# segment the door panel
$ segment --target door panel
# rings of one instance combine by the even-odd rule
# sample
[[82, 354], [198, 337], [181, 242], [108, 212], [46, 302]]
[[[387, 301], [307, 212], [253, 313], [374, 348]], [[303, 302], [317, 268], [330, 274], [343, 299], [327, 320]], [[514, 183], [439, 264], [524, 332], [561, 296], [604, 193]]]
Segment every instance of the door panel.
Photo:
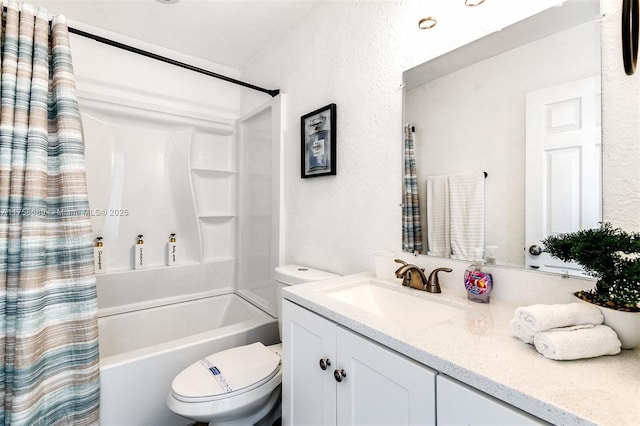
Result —
[[[335, 388], [336, 383], [333, 377], [333, 369], [336, 362], [336, 325], [325, 319], [287, 301], [283, 301], [283, 395], [282, 420], [284, 425], [336, 425], [336, 399]], [[331, 364], [325, 371], [321, 369], [319, 363], [320, 359], [328, 359]]]
[[437, 402], [438, 424], [444, 426], [464, 425], [473, 426], [523, 426], [546, 425], [547, 423], [520, 410], [444, 375], [438, 374], [437, 379], [438, 398]]
[[345, 370], [346, 374], [342, 382], [337, 383], [337, 425], [360, 425], [364, 426], [383, 425], [420, 425], [435, 424], [435, 372], [371, 341], [339, 327], [337, 331], [338, 356], [339, 362], [336, 368]]
[[[600, 77], [592, 77], [528, 93], [526, 104], [526, 248], [541, 244], [541, 240], [550, 235], [561, 233], [567, 233], [599, 226], [601, 219], [601, 144], [600, 111]], [[584, 275], [579, 265], [553, 259], [547, 254], [534, 255], [526, 251], [526, 267], [547, 271], [561, 272], [573, 275]]]

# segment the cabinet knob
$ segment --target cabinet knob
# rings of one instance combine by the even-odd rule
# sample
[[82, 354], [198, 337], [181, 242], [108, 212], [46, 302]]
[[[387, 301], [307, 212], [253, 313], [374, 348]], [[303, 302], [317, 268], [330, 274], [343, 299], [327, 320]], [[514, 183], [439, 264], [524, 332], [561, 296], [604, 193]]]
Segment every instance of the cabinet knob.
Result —
[[322, 358], [319, 362], [320, 367], [323, 371], [328, 369], [327, 368], [331, 365], [331, 363], [330, 359], [326, 358]]
[[346, 372], [342, 369], [336, 369], [334, 372], [334, 377], [337, 382], [342, 382], [343, 378], [346, 377]]

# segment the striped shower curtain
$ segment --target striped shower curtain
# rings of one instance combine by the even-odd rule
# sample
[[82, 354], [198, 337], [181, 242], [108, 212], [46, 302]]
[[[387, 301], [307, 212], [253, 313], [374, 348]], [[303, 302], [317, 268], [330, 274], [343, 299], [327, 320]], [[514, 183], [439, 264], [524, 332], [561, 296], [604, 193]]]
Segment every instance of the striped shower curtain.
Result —
[[0, 95], [0, 355], [2, 362], [0, 373], [0, 425], [89, 425], [98, 423], [99, 371], [96, 292], [80, 117], [76, 98], [67, 27], [62, 16], [49, 22], [46, 11], [10, 1], [3, 13], [2, 30]]
[[419, 199], [416, 170], [416, 163], [414, 142], [412, 128], [409, 124], [405, 124], [404, 129], [404, 173], [403, 196], [403, 251], [422, 253], [422, 238]]

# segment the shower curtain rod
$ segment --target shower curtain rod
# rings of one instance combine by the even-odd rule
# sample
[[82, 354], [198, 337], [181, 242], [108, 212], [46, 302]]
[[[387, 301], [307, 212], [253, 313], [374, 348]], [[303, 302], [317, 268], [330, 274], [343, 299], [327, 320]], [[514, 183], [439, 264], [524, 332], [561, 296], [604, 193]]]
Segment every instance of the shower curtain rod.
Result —
[[[279, 89], [272, 90], [264, 88], [219, 74], [172, 59], [122, 43], [78, 29], [68, 26], [69, 32], [105, 44], [163, 62], [225, 81], [268, 94], [273, 97], [279, 95], [280, 91]], [[7, 6], [2, 7], [3, 12], [7, 12]], [[49, 26], [51, 26], [51, 20], [49, 20]]]
[[267, 89], [210, 71], [169, 58], [125, 44], [100, 36], [84, 31], [72, 27], [68, 27], [69, 32], [83, 37], [92, 39], [95, 41], [115, 47], [134, 53], [153, 59], [173, 65], [225, 81], [248, 88], [268, 94], [273, 97], [279, 95], [280, 89], [271, 90]]

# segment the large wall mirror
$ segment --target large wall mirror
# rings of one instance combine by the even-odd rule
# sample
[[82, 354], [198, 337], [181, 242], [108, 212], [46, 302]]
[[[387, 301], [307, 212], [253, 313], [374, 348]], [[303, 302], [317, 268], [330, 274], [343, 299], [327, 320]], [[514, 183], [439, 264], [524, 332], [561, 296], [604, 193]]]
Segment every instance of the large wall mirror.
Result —
[[[454, 214], [450, 206], [443, 209], [441, 203], [452, 203], [460, 195], [441, 183], [470, 175], [482, 177], [484, 228], [470, 230], [482, 235], [481, 249], [497, 264], [522, 268], [574, 273], [573, 265], [554, 264], [543, 252], [540, 256], [535, 248], [546, 235], [597, 226], [602, 216], [600, 53], [600, 2], [592, 0], [566, 2], [404, 72], [404, 121], [411, 125], [416, 162], [416, 179], [419, 192], [423, 246], [422, 254], [459, 258], [474, 257], [474, 254], [458, 255], [449, 246], [433, 248], [440, 243], [429, 244], [430, 226], [433, 237], [440, 232], [438, 222], [428, 223], [438, 214]], [[473, 223], [475, 219], [451, 217], [446, 226]], [[451, 191], [443, 199], [442, 192]]]

